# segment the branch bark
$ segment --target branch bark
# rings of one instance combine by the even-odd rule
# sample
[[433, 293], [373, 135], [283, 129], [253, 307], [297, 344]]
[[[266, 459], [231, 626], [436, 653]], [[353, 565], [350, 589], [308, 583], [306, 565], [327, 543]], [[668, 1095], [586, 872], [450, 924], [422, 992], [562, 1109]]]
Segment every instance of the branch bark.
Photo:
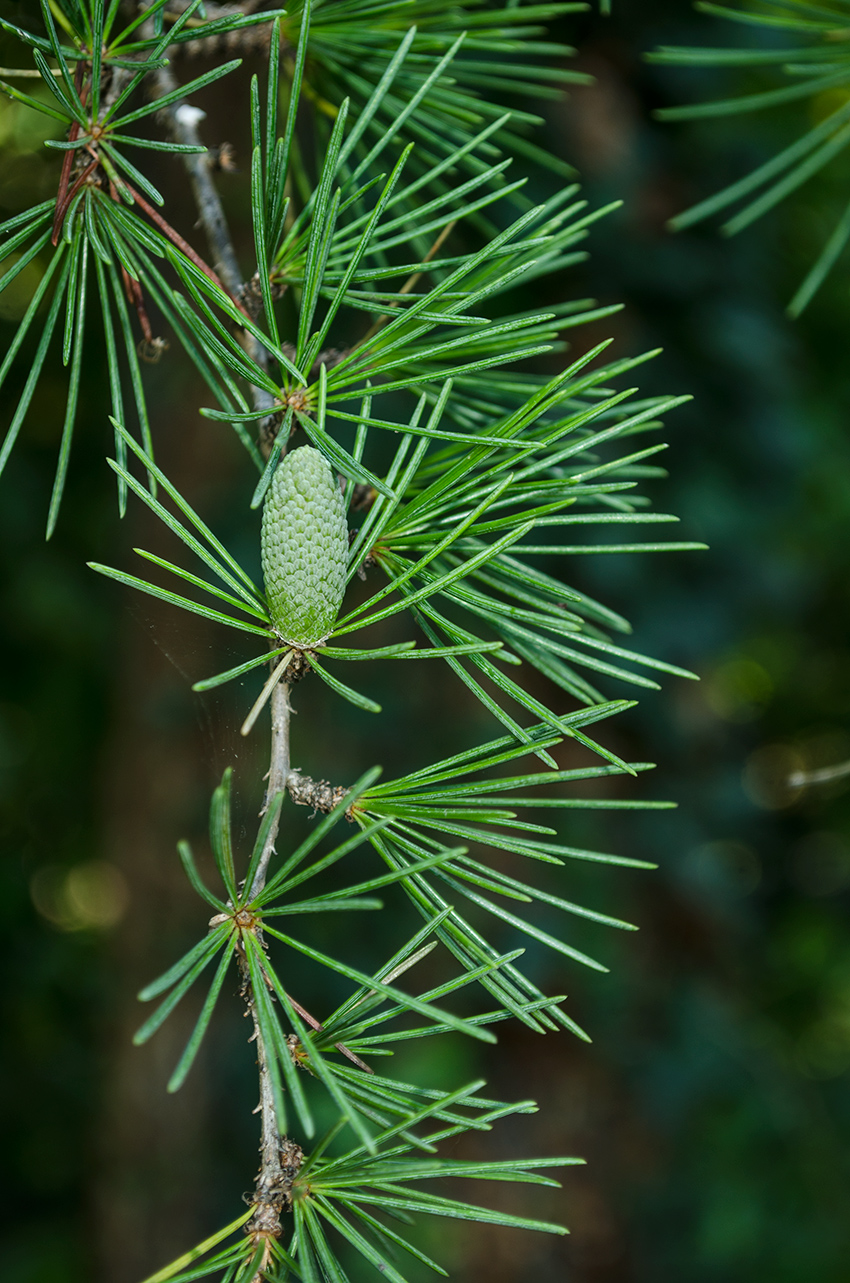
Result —
[[[269, 774], [263, 813], [267, 810], [270, 803], [279, 792], [285, 792], [290, 776], [290, 718], [292, 711], [289, 701], [290, 684], [280, 680], [274, 690], [271, 699], [271, 746]], [[279, 828], [279, 822], [271, 827], [251, 889], [252, 897], [258, 894], [265, 885], [269, 862], [273, 852]]]
[[[253, 1040], [256, 1044], [259, 1075], [260, 1100], [257, 1110], [261, 1115], [260, 1171], [255, 1184], [254, 1202], [256, 1208], [249, 1231], [256, 1242], [278, 1238], [281, 1232], [280, 1213], [289, 1205], [292, 1185], [303, 1160], [303, 1152], [297, 1144], [280, 1134], [277, 1124], [266, 1049], [259, 1029], [250, 981], [246, 979], [245, 1000], [252, 1017], [254, 1028]], [[262, 1279], [268, 1255], [268, 1248], [252, 1281]]]
[[[213, 265], [227, 291], [238, 301], [244, 293], [244, 282], [219, 193], [213, 178], [209, 150], [203, 152], [183, 154], [198, 212], [213, 258]], [[204, 147], [198, 127], [206, 114], [190, 104], [178, 100], [169, 104], [160, 114], [173, 142]], [[162, 97], [178, 89], [179, 85], [169, 64], [153, 73], [153, 88], [155, 97]], [[253, 387], [252, 398], [256, 410], [269, 410], [271, 418], [275, 408], [273, 397], [263, 389]], [[245, 346], [249, 355], [262, 367], [267, 367], [267, 353], [256, 340], [246, 334]], [[265, 442], [267, 420], [262, 420], [259, 432], [261, 444]]]
[[[219, 194], [212, 177], [208, 151], [193, 153], [183, 153], [183, 160], [188, 173], [200, 220], [213, 256], [213, 265], [229, 293], [238, 298], [243, 282], [237, 258]], [[164, 108], [160, 114], [173, 141], [182, 145], [203, 146], [198, 127], [205, 114], [193, 105], [178, 101]], [[170, 67], [165, 65], [153, 73], [154, 96], [160, 98], [180, 88]]]

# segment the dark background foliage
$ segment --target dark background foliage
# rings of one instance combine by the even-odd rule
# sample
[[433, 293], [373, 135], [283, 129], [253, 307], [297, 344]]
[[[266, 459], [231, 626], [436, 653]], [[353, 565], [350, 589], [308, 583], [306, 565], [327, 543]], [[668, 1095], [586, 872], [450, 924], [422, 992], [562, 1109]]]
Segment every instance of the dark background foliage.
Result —
[[[670, 680], [614, 726], [606, 743], [660, 768], [642, 783], [643, 796], [675, 798], [679, 811], [609, 819], [594, 832], [608, 849], [659, 862], [657, 873], [581, 872], [589, 900], [640, 925], [640, 935], [582, 934], [613, 974], [567, 973], [573, 1013], [595, 1038], [592, 1046], [505, 1025], [496, 1053], [446, 1041], [439, 1063], [418, 1068], [448, 1086], [481, 1071], [502, 1099], [535, 1096], [543, 1108], [485, 1138], [493, 1152], [583, 1153], [590, 1166], [569, 1172], [564, 1191], [524, 1209], [571, 1225], [567, 1241], [497, 1230], [433, 1229], [463, 1283], [568, 1280], [572, 1283], [803, 1283], [846, 1279], [850, 1145], [850, 821], [845, 784], [790, 790], [787, 774], [850, 757], [850, 694], [846, 550], [850, 514], [846, 264], [796, 325], [783, 315], [844, 177], [839, 170], [753, 230], [724, 242], [710, 229], [671, 237], [664, 221], [766, 156], [789, 122], [780, 115], [674, 128], [653, 123], [653, 108], [736, 88], [724, 75], [647, 68], [640, 54], [657, 44], [718, 40], [718, 26], [674, 0], [615, 0], [615, 17], [565, 19], [561, 32], [597, 81], [548, 109], [548, 145], [579, 167], [592, 205], [622, 196], [625, 208], [594, 228], [589, 262], [544, 290], [626, 303], [619, 316], [572, 335], [578, 351], [613, 332], [616, 356], [664, 347], [640, 377], [646, 392], [693, 392], [696, 400], [669, 418], [669, 480], [652, 484], [657, 505], [683, 516], [682, 538], [707, 540], [710, 553], [584, 559], [575, 574], [633, 620], [639, 648], [700, 672], [700, 686]], [[178, 1098], [162, 1090], [187, 1028], [178, 1021], [140, 1051], [128, 1043], [140, 1015], [132, 995], [197, 936], [200, 911], [178, 872], [174, 840], [201, 834], [209, 790], [235, 756], [246, 829], [255, 805], [264, 744], [237, 745], [232, 729], [245, 693], [204, 701], [188, 692], [190, 681], [229, 662], [220, 636], [121, 592], [83, 567], [106, 549], [113, 561], [159, 537], [136, 509], [119, 525], [108, 469], [103, 367], [92, 346], [60, 540], [41, 542], [57, 440], [63, 371], [51, 369], [0, 489], [0, 596], [4, 621], [0, 697], [0, 908], [6, 977], [2, 989], [5, 1218], [0, 1274], [9, 1283], [133, 1283], [235, 1211], [255, 1172], [254, 1069], [236, 1003]], [[333, 726], [319, 690], [296, 728], [296, 763], [336, 781], [349, 769], [347, 747], [367, 744], [369, 761], [417, 761], [430, 736], [443, 747], [440, 707], [479, 718], [447, 675], [435, 696], [417, 671], [417, 684], [387, 682], [382, 720], [335, 704]], [[244, 460], [223, 428], [198, 419], [203, 397], [174, 348], [159, 366], [154, 404], [162, 466], [226, 537], [247, 538], [231, 497]], [[2, 216], [50, 193], [56, 169], [22, 114], [1, 103]], [[232, 104], [245, 86], [211, 93], [205, 140], [243, 145]], [[161, 170], [176, 224], [191, 234], [194, 218], [176, 160]], [[236, 225], [246, 212], [245, 173], [221, 180]], [[365, 925], [363, 947], [380, 955], [392, 948]], [[549, 973], [544, 988], [559, 993], [565, 980]], [[14, 297], [0, 323], [11, 335]]]

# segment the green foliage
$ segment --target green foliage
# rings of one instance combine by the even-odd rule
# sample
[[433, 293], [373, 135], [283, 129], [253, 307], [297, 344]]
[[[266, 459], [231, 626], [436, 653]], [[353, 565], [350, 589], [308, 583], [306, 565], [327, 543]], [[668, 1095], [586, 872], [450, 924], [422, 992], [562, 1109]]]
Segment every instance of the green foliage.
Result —
[[[273, 1258], [294, 1269], [296, 1277], [312, 1278], [311, 1251], [328, 1252], [320, 1223], [326, 1222], [371, 1262], [403, 1279], [394, 1267], [379, 1263], [375, 1247], [391, 1241], [423, 1259], [421, 1253], [374, 1218], [367, 1208], [392, 1208], [562, 1233], [560, 1227], [476, 1207], [456, 1199], [405, 1190], [407, 1183], [449, 1176], [540, 1181], [533, 1171], [579, 1159], [492, 1163], [408, 1159], [409, 1154], [436, 1153], [439, 1142], [470, 1129], [488, 1129], [502, 1116], [535, 1109], [532, 1101], [509, 1106], [479, 1095], [482, 1082], [452, 1093], [424, 1090], [377, 1074], [359, 1056], [391, 1056], [393, 1042], [457, 1032], [494, 1042], [486, 1025], [514, 1011], [542, 1030], [533, 1013], [550, 1009], [557, 1000], [510, 1002], [508, 1009], [464, 1019], [435, 1004], [477, 979], [485, 984], [523, 952], [489, 956], [470, 971], [420, 995], [398, 987], [393, 981], [421, 961], [454, 924], [450, 907], [436, 915], [372, 976], [326, 955], [271, 925], [268, 919], [301, 914], [379, 909], [382, 903], [370, 894], [403, 880], [408, 883], [439, 864], [449, 869], [464, 849], [442, 852], [356, 884], [303, 899], [303, 886], [387, 827], [387, 820], [366, 821], [366, 809], [383, 805], [368, 793], [378, 773], [369, 771], [274, 872], [259, 895], [250, 891], [269, 829], [284, 798], [279, 794], [269, 806], [243, 879], [237, 884], [230, 832], [230, 771], [211, 802], [211, 841], [227, 902], [208, 890], [202, 882], [187, 844], [179, 851], [192, 885], [215, 911], [209, 934], [139, 996], [144, 1001], [163, 999], [136, 1035], [137, 1044], [151, 1037], [216, 956], [219, 963], [196, 1025], [169, 1082], [169, 1091], [180, 1089], [196, 1056], [233, 957], [246, 957], [263, 1041], [268, 1056], [280, 1134], [288, 1129], [286, 1095], [306, 1138], [316, 1136], [310, 1097], [317, 1088], [327, 1091], [341, 1119], [300, 1167], [290, 1192], [296, 1237], [289, 1254], [273, 1244]], [[268, 936], [354, 983], [350, 996], [321, 1023], [309, 1016], [284, 988], [266, 942]], [[306, 864], [327, 833], [356, 806], [361, 831]], [[209, 1259], [202, 1267], [207, 1274], [246, 1259], [244, 1240]], [[217, 1237], [154, 1278], [204, 1277], [182, 1269], [221, 1241]], [[329, 1159], [326, 1154], [347, 1123], [359, 1138], [354, 1148]], [[414, 1013], [424, 1024], [399, 1028], [397, 1022]]]
[[[537, 114], [514, 108], [506, 119], [501, 103], [505, 94], [512, 99], [558, 97], [561, 85], [587, 82], [587, 76], [555, 64], [574, 52], [570, 47], [539, 38], [545, 34], [543, 23], [586, 8], [582, 3], [553, 3], [484, 7], [474, 2], [447, 6], [443, 0], [416, 0], [404, 6], [381, 2], [353, 6], [348, 0], [318, 0], [312, 5], [295, 3], [281, 22], [284, 43], [296, 47], [304, 15], [311, 19], [307, 55], [316, 65], [310, 93], [316, 104], [318, 125], [327, 129], [347, 96], [359, 116], [356, 154], [366, 159], [371, 147], [398, 132], [417, 143], [415, 168], [464, 148], [476, 126], [495, 124], [490, 154], [522, 155], [566, 175], [575, 172], [528, 138], [529, 130], [543, 121]], [[396, 69], [401, 35], [411, 55]], [[460, 164], [474, 173], [481, 163], [464, 157]]]
[[[55, 12], [45, 0], [40, 1], [46, 36], [35, 36], [2, 19], [0, 25], [29, 46], [47, 96], [35, 97], [1, 81], [2, 92], [51, 119], [66, 133], [66, 139], [48, 139], [46, 144], [65, 153], [56, 198], [0, 225], [0, 264], [12, 259], [0, 283], [4, 289], [50, 245], [53, 252], [0, 371], [1, 387], [46, 298], [51, 301], [27, 380], [0, 451], [2, 473], [28, 410], [64, 305], [62, 360], [71, 368], [65, 419], [47, 526], [48, 538], [54, 531], [67, 475], [78, 400], [86, 315], [93, 292], [92, 265], [96, 276], [96, 307], [102, 317], [113, 412], [123, 422], [125, 418], [118, 333], [144, 444], [151, 450], [150, 430], [139, 360], [138, 342], [132, 332], [128, 307], [142, 284], [156, 297], [158, 272], [140, 273], [137, 255], [140, 248], [160, 259], [176, 235], [155, 211], [164, 198], [126, 155], [126, 148], [191, 152], [203, 149], [139, 136], [127, 130], [159, 111], [169, 96], [128, 109], [132, 97], [140, 98], [145, 80], [163, 65], [169, 44], [189, 37], [186, 27], [202, 0], [193, 0], [167, 31], [141, 36], [139, 28], [161, 20], [165, 0], [122, 27], [116, 4], [69, 5]], [[215, 68], [182, 86], [173, 101], [216, 81], [239, 66], [238, 59]], [[231, 29], [237, 30], [259, 19], [232, 19]], [[127, 458], [122, 440], [115, 444], [121, 462]], [[123, 511], [126, 490], [118, 487]], [[102, 98], [102, 85], [112, 90]], [[155, 359], [155, 346], [146, 355]]]
[[[6, 26], [30, 48], [49, 99], [7, 91], [60, 124], [67, 137], [47, 141], [65, 154], [56, 198], [5, 224], [4, 256], [22, 253], [3, 281], [45, 253], [43, 273], [0, 376], [4, 378], [48, 298], [48, 316], [0, 458], [4, 464], [33, 396], [64, 304], [63, 358], [71, 371], [64, 429], [47, 530], [54, 531], [68, 467], [89, 299], [103, 315], [120, 504], [132, 491], [201, 564], [200, 573], [141, 549], [136, 551], [181, 591], [93, 562], [111, 579], [258, 639], [258, 654], [195, 685], [206, 690], [269, 664], [271, 671], [241, 729], [249, 733], [267, 701], [311, 674], [365, 712], [381, 708], [335, 675], [338, 662], [442, 658], [508, 734], [381, 784], [377, 768], [315, 800], [323, 816], [293, 850], [277, 838], [281, 812], [298, 772], [271, 786], [253, 849], [241, 862], [232, 844], [230, 771], [212, 798], [209, 838], [221, 886], [207, 886], [187, 842], [178, 847], [185, 874], [211, 917], [201, 940], [139, 996], [160, 1001], [135, 1037], [145, 1043], [209, 968], [213, 979], [167, 1088], [177, 1092], [190, 1072], [233, 966], [254, 1022], [263, 1089], [264, 1175], [270, 1163], [265, 1128], [274, 1124], [277, 1210], [292, 1213], [288, 1246], [258, 1192], [256, 1208], [150, 1279], [344, 1280], [346, 1248], [398, 1283], [398, 1248], [442, 1270], [384, 1221], [421, 1213], [561, 1233], [561, 1228], [419, 1189], [420, 1183], [450, 1177], [553, 1183], [539, 1171], [577, 1159], [472, 1162], [436, 1157], [440, 1143], [535, 1107], [482, 1097], [480, 1082], [448, 1093], [380, 1076], [365, 1059], [392, 1055], [395, 1042], [460, 1034], [489, 1044], [492, 1025], [513, 1015], [535, 1031], [581, 1028], [519, 965], [523, 948], [504, 952], [482, 932], [491, 919], [571, 960], [602, 971], [603, 965], [536, 922], [536, 905], [622, 929], [630, 925], [505, 872], [504, 856], [564, 866], [568, 860], [641, 864], [568, 844], [556, 828], [517, 815], [529, 809], [655, 809], [667, 803], [574, 797], [573, 783], [648, 769], [623, 761], [588, 730], [631, 704], [599, 689], [608, 679], [655, 689], [641, 670], [691, 675], [614, 643], [630, 626], [618, 613], [551, 575], [544, 558], [700, 548], [689, 542], [583, 542], [578, 527], [670, 523], [636, 491], [663, 445], [642, 440], [683, 397], [637, 399], [635, 389], [612, 387], [646, 357], [599, 365], [605, 343], [548, 375], [521, 363], [564, 351], [563, 330], [607, 315], [589, 299], [528, 311], [528, 284], [574, 265], [589, 227], [605, 210], [589, 211], [571, 183], [534, 206], [506, 175], [511, 155], [542, 156], [525, 134], [536, 118], [490, 100], [576, 79], [534, 60], [564, 54], [534, 25], [580, 6], [446, 7], [442, 0], [353, 6], [344, 0], [245, 17], [207, 17], [199, 0], [178, 12], [159, 0], [121, 28], [118, 3], [41, 3], [45, 36]], [[271, 63], [264, 95], [252, 80], [250, 196], [256, 270], [246, 286], [222, 281], [159, 213], [161, 193], [123, 153], [135, 144], [152, 154], [173, 144], [125, 131], [237, 68], [230, 60], [174, 89], [161, 76], [168, 51], [196, 41], [200, 53], [263, 22]], [[245, 502], [246, 521], [260, 505], [301, 585], [315, 572], [307, 631], [292, 626], [293, 607], [267, 554], [264, 592], [156, 463], [131, 308], [153, 353], [143, 298], [151, 296], [218, 403], [206, 415], [232, 425], [260, 474]], [[373, 973], [284, 929], [283, 917], [378, 911], [403, 892], [424, 923]], [[314, 528], [300, 530], [281, 487], [318, 463], [321, 515], [335, 523], [332, 576]], [[318, 1021], [284, 985], [295, 954], [349, 989], [337, 1010]], [[382, 646], [356, 634], [400, 615], [416, 637]], [[421, 991], [406, 975], [437, 949], [450, 977]], [[606, 763], [560, 770], [553, 750], [567, 740]], [[311, 1143], [328, 1107], [339, 1122], [305, 1154], [290, 1132]], [[378, 855], [369, 874], [346, 879], [346, 858]], [[343, 583], [367, 582], [359, 600], [338, 616]], [[505, 775], [530, 755], [546, 769]], [[476, 985], [496, 1007], [471, 1010]], [[139, 430], [127, 427], [127, 383]], [[299, 431], [310, 447], [290, 448]]]
[[[649, 56], [652, 62], [679, 66], [753, 69], [760, 80], [779, 87], [762, 88], [721, 100], [659, 110], [658, 117], [667, 120], [696, 120], [759, 112], [795, 103], [806, 112], [799, 137], [737, 181], [671, 220], [671, 226], [680, 230], [736, 205], [743, 206], [720, 229], [729, 236], [745, 229], [832, 164], [840, 163], [850, 145], [850, 42], [850, 7], [845, 0], [823, 0], [818, 5], [799, 0], [759, 0], [736, 9], [706, 2], [696, 5], [699, 10], [754, 30], [762, 36], [757, 44], [715, 48], [662, 47]], [[797, 317], [806, 307], [840, 257], [850, 239], [850, 205], [848, 201], [787, 310]]]
[[[71, 367], [66, 415], [47, 529], [53, 534], [65, 485], [77, 405], [84, 325], [94, 272], [108, 358], [113, 415], [126, 424], [121, 374], [130, 380], [141, 439], [149, 453], [152, 448], [141, 361], [156, 361], [160, 349], [144, 311], [143, 296], [150, 295], [225, 407], [246, 408], [229, 378], [217, 369], [215, 341], [199, 352], [179, 310], [182, 302], [158, 266], [166, 256], [185, 279], [193, 270], [217, 283], [218, 279], [158, 212], [163, 196], [126, 154], [127, 148], [191, 152], [204, 148], [138, 136], [135, 125], [235, 70], [241, 60], [230, 60], [150, 101], [128, 108], [150, 78], [166, 64], [168, 47], [234, 35], [261, 22], [268, 25], [280, 10], [204, 21], [202, 0], [192, 0], [176, 19], [163, 0], [122, 27], [117, 6], [70, 4], [60, 9], [40, 0], [46, 35], [33, 34], [3, 19], [0, 25], [30, 48], [45, 91], [36, 97], [2, 81], [0, 87], [7, 95], [46, 116], [68, 135], [46, 143], [65, 152], [57, 197], [0, 225], [0, 263], [10, 262], [0, 285], [4, 289], [51, 245], [54, 253], [0, 372], [0, 387], [31, 329], [45, 296], [53, 298], [26, 384], [0, 452], [0, 473], [21, 430], [64, 304], [63, 361]], [[320, 253], [341, 209], [329, 209], [327, 186], [340, 166], [353, 183], [415, 126], [418, 179], [396, 198], [408, 214], [419, 191], [433, 189], [419, 234], [488, 205], [497, 193], [481, 194], [479, 188], [501, 182], [500, 143], [520, 147], [519, 116], [489, 102], [482, 91], [528, 92], [527, 68], [514, 57], [520, 48], [558, 56], [571, 51], [530, 41], [537, 31], [526, 19], [550, 17], [575, 5], [503, 10], [497, 27], [489, 13], [444, 12], [444, 5], [430, 0], [400, 14], [376, 5], [376, 25], [369, 28], [369, 55], [359, 46], [365, 34], [363, 8], [333, 3], [316, 6], [316, 21], [309, 27], [310, 4], [289, 14], [271, 37], [277, 55], [295, 45], [294, 61], [284, 55], [280, 66], [292, 76], [282, 90], [289, 104], [284, 134], [278, 140], [274, 129], [279, 87], [277, 60], [269, 84], [269, 118], [264, 135], [266, 174], [254, 172], [268, 199], [254, 203], [259, 265], [276, 264], [273, 273], [260, 272], [263, 292], [299, 281], [298, 271], [310, 271], [303, 316], [307, 325], [318, 301]], [[317, 123], [333, 118], [325, 176], [313, 200], [309, 173], [297, 144], [295, 125], [305, 64], [322, 67], [330, 80], [318, 94]], [[299, 222], [286, 231], [286, 179], [308, 200], [301, 219], [320, 220], [315, 235], [299, 239]], [[349, 100], [332, 107], [328, 98], [342, 85], [364, 96], [355, 127], [340, 147]], [[375, 179], [371, 175], [363, 191], [350, 187], [347, 235], [359, 230], [356, 214]], [[472, 62], [454, 61], [468, 25], [474, 26]], [[357, 261], [369, 246], [385, 265], [386, 244], [375, 242], [367, 225]], [[337, 301], [326, 319], [326, 331], [357, 267], [342, 273]], [[137, 310], [144, 334], [141, 346], [133, 335], [128, 303]], [[481, 54], [498, 56], [503, 75], [491, 76]], [[470, 173], [456, 200], [452, 192], [458, 167]], [[459, 88], [442, 87], [441, 77], [451, 62]], [[557, 83], [579, 77], [554, 67], [545, 75]], [[340, 228], [334, 250], [350, 259], [351, 251]], [[538, 159], [547, 154], [526, 142], [523, 149]], [[325, 286], [334, 279], [334, 263], [321, 274]], [[536, 123], [537, 117], [522, 116], [520, 128]], [[117, 438], [119, 462], [125, 462], [124, 443]], [[229, 360], [229, 369], [245, 374], [238, 361]], [[118, 483], [122, 512], [127, 491]], [[398, 231], [400, 213], [386, 231]]]

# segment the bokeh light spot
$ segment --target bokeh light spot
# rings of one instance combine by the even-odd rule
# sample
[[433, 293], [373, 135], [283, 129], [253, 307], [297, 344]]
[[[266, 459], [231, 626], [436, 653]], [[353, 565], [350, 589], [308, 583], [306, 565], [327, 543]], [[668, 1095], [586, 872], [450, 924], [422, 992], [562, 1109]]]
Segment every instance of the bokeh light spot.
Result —
[[30, 882], [31, 897], [38, 912], [55, 926], [64, 931], [76, 931], [89, 929], [106, 930], [116, 925], [124, 915], [129, 903], [129, 890], [123, 874], [112, 864], [99, 860], [90, 860], [68, 869], [53, 865], [45, 866], [36, 872]]

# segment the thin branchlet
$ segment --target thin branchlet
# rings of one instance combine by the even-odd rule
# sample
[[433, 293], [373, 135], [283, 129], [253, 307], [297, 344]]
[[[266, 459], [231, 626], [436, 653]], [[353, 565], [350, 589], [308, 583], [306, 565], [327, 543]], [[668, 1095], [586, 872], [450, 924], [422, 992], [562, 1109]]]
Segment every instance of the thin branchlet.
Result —
[[[183, 153], [183, 161], [188, 173], [199, 217], [213, 255], [213, 266], [230, 294], [237, 297], [242, 287], [242, 276], [220, 196], [212, 177], [212, 169], [208, 152]], [[182, 145], [202, 146], [198, 127], [205, 114], [199, 109], [182, 102], [173, 102], [161, 110], [160, 115], [173, 141]], [[175, 91], [179, 86], [170, 66], [165, 65], [152, 73], [152, 93], [159, 99]]]
[[278, 1129], [266, 1048], [259, 1027], [252, 988], [245, 968], [243, 972], [243, 996], [253, 1021], [253, 1038], [257, 1051], [260, 1100], [257, 1109], [261, 1116], [260, 1170], [252, 1197], [256, 1210], [250, 1225], [250, 1233], [256, 1240], [278, 1238], [281, 1232], [280, 1214], [289, 1206], [293, 1181], [297, 1175], [303, 1160], [303, 1153], [296, 1143], [281, 1135]]
[[[281, 1232], [280, 1212], [287, 1203], [292, 1177], [286, 1185], [285, 1166], [292, 1167], [291, 1153], [298, 1147], [279, 1131], [268, 1065], [268, 1053], [260, 1028], [249, 970], [244, 954], [237, 953], [242, 979], [242, 992], [253, 1023], [253, 1040], [256, 1047], [259, 1078], [259, 1110], [261, 1117], [260, 1171], [256, 1181], [254, 1198], [256, 1210], [249, 1231], [258, 1238], [277, 1238]], [[289, 701], [290, 685], [281, 681], [275, 687], [271, 701], [271, 746], [269, 774], [264, 811], [275, 796], [286, 789], [290, 771], [290, 718], [292, 710]], [[251, 888], [251, 897], [258, 895], [265, 886], [268, 868], [279, 830], [279, 818], [271, 825]], [[257, 929], [257, 938], [262, 941], [262, 933]], [[288, 1165], [283, 1159], [288, 1153]]]
[[[215, 268], [226, 290], [237, 302], [245, 295], [246, 289], [232, 237], [213, 174], [221, 169], [218, 159], [220, 150], [183, 154], [201, 224], [213, 255]], [[203, 146], [199, 129], [204, 113], [192, 106], [178, 101], [168, 104], [159, 115], [174, 143]], [[155, 97], [163, 97], [177, 89], [178, 83], [169, 64], [153, 73], [152, 91]], [[266, 350], [251, 335], [245, 335], [244, 344], [247, 354], [262, 368], [268, 367]], [[263, 388], [251, 387], [254, 408], [272, 411], [275, 405], [273, 397]], [[260, 447], [268, 458], [274, 440], [266, 447], [263, 420], [259, 427]], [[191, 49], [193, 42], [188, 42], [178, 48]], [[241, 12], [250, 12], [250, 6], [243, 6]]]
[[[280, 680], [274, 689], [271, 699], [271, 740], [270, 763], [266, 795], [262, 813], [266, 812], [271, 801], [280, 793], [285, 791], [290, 777], [290, 720], [292, 709], [289, 700], [291, 688], [289, 683]], [[279, 829], [279, 820], [270, 829], [251, 889], [252, 899], [264, 888], [269, 864]]]
[[[237, 951], [243, 996], [252, 1020], [259, 1079], [259, 1110], [261, 1117], [260, 1167], [253, 1198], [256, 1208], [248, 1231], [255, 1241], [276, 1239], [281, 1233], [280, 1214], [289, 1201], [289, 1192], [303, 1156], [299, 1147], [279, 1132], [268, 1064], [269, 1056], [258, 1021], [253, 989], [244, 952]], [[183, 153], [199, 217], [214, 258], [214, 265], [226, 289], [236, 299], [244, 292], [244, 284], [230, 231], [213, 175], [209, 152]], [[286, 788], [290, 770], [290, 684], [279, 681], [271, 697], [271, 748], [265, 811], [271, 800]], [[172, 102], [160, 113], [174, 142], [202, 146], [198, 126], [204, 114], [184, 103]], [[279, 830], [279, 818], [270, 828], [251, 889], [252, 898], [262, 892]], [[176, 90], [178, 84], [169, 65], [154, 72], [152, 89], [155, 97], [162, 97]], [[249, 354], [260, 366], [266, 366], [265, 353], [255, 339], [245, 337]], [[251, 389], [255, 408], [271, 409], [274, 401], [262, 388]], [[265, 1257], [255, 1278], [261, 1279]]]

